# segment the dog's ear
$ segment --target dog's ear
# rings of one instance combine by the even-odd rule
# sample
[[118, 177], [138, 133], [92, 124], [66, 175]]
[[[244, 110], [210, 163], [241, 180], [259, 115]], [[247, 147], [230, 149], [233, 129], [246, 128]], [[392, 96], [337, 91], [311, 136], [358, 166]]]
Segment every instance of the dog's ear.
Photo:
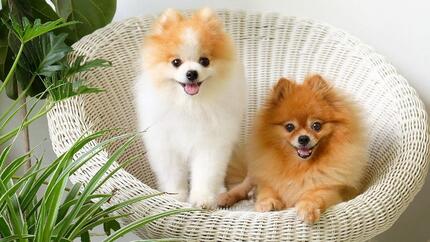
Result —
[[319, 94], [326, 100], [334, 107], [338, 109], [340, 108], [344, 108], [344, 100], [343, 96], [334, 91], [333, 86], [327, 81], [322, 77], [319, 75], [314, 75], [307, 77], [304, 82], [304, 85], [308, 85], [315, 93]]
[[183, 16], [177, 11], [173, 9], [170, 8], [166, 10], [162, 14], [157, 21], [154, 26], [154, 32], [155, 34], [159, 34], [161, 33], [174, 23], [178, 22], [183, 20]]
[[203, 22], [209, 27], [214, 28], [221, 28], [222, 26], [222, 24], [217, 15], [213, 10], [207, 7], [206, 7], [197, 11], [193, 14], [192, 19]]
[[271, 104], [275, 105], [284, 100], [287, 95], [289, 95], [291, 92], [295, 84], [295, 82], [287, 79], [288, 78], [281, 77], [283, 78], [280, 78], [274, 87], [272, 91], [271, 98]]
[[195, 12], [192, 17], [194, 18], [198, 18], [199, 20], [207, 22], [215, 20], [218, 21], [218, 18], [215, 12], [211, 9], [207, 7], [205, 7]]
[[328, 93], [331, 89], [331, 85], [320, 75], [316, 74], [310, 76], [305, 79], [304, 84], [305, 85], [309, 86], [313, 91], [323, 94], [323, 95]]

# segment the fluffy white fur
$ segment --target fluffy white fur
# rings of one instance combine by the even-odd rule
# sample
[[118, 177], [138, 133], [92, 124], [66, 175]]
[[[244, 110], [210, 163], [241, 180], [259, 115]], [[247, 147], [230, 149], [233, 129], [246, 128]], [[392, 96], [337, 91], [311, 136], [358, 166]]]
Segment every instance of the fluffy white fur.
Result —
[[[184, 62], [179, 68], [165, 67], [163, 75], [173, 84], [160, 87], [153, 79], [160, 78], [159, 73], [148, 70], [143, 70], [135, 85], [136, 104], [140, 130], [146, 130], [143, 137], [148, 154], [150, 163], [158, 179], [159, 189], [166, 192], [177, 193], [176, 198], [181, 201], [187, 201], [196, 206], [206, 208], [215, 208], [217, 195], [225, 191], [224, 180], [226, 170], [233, 147], [238, 140], [241, 122], [246, 103], [246, 88], [242, 69], [239, 63], [235, 60], [228, 64], [230, 70], [224, 76], [224, 80], [217, 80], [216, 68], [204, 68], [197, 61], [199, 57], [199, 44], [193, 33], [192, 29], [187, 29], [183, 34], [184, 43], [180, 55]], [[179, 84], [174, 81], [184, 82], [185, 72], [190, 69], [198, 70], [200, 79], [204, 81], [200, 88], [199, 93], [193, 96], [187, 95]]]

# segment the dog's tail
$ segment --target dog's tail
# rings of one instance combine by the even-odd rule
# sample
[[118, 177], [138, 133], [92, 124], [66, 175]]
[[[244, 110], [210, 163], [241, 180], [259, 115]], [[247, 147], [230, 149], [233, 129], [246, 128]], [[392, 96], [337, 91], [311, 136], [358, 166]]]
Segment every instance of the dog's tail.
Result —
[[219, 195], [217, 203], [221, 207], [229, 207], [238, 202], [245, 199], [248, 199], [248, 193], [252, 190], [254, 186], [250, 177], [247, 171], [247, 167], [245, 155], [243, 147], [238, 147], [233, 153], [228, 168], [225, 181], [228, 191]]
[[247, 175], [247, 167], [245, 153], [245, 149], [242, 145], [237, 145], [234, 150], [231, 157], [228, 167], [225, 180], [225, 184], [228, 190], [229, 190], [236, 185], [237, 185], [243, 181]]

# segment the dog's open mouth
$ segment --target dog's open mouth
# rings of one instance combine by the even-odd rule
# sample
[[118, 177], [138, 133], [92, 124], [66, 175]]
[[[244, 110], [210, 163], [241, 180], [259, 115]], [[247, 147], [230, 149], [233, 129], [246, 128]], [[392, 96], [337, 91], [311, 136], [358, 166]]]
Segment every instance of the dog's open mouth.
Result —
[[198, 93], [200, 88], [200, 86], [203, 82], [190, 83], [186, 83], [178, 82], [183, 88], [186, 94], [187, 93], [189, 95], [194, 95]]
[[298, 147], [300, 148], [296, 148], [298, 156], [303, 159], [309, 158], [312, 154], [313, 147], [310, 148], [306, 147]]

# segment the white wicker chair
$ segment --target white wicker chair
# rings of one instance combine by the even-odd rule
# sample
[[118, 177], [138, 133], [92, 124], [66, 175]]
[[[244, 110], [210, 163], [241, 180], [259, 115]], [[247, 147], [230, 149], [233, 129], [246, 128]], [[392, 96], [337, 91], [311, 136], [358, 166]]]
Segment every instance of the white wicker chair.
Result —
[[[171, 237], [202, 241], [244, 240], [261, 241], [307, 241], [311, 240], [328, 241], [361, 241], [369, 239], [388, 229], [406, 208], [423, 185], [428, 168], [429, 138], [427, 115], [417, 94], [386, 60], [371, 48], [343, 31], [321, 23], [310, 20], [276, 15], [228, 11], [218, 11], [220, 18], [224, 20], [226, 29], [234, 39], [245, 67], [249, 90], [249, 106], [243, 128], [243, 139], [247, 135], [249, 124], [272, 84], [282, 75], [300, 81], [310, 72], [321, 73], [339, 87], [347, 92], [364, 107], [370, 130], [370, 163], [366, 173], [367, 190], [353, 200], [336, 205], [328, 210], [317, 224], [309, 226], [297, 220], [294, 209], [279, 212], [261, 213], [240, 210], [247, 206], [238, 207], [236, 211], [222, 210], [187, 213], [160, 220], [136, 232], [143, 237]], [[150, 28], [155, 16], [145, 16], [111, 24], [84, 38], [74, 45], [75, 55], [85, 55], [89, 58], [102, 58], [112, 61], [114, 67], [97, 70], [84, 74], [91, 84], [106, 89], [105, 93], [82, 96], [65, 101], [55, 106], [48, 116], [52, 144], [57, 155], [66, 151], [76, 139], [88, 131], [117, 127], [132, 131], [136, 130], [136, 120], [131, 89], [136, 73], [136, 61], [143, 36]], [[123, 160], [140, 153], [141, 159], [126, 170], [120, 170], [101, 190], [107, 192], [118, 189], [112, 203], [116, 203], [138, 195], [154, 193], [155, 178], [145, 159], [143, 143], [139, 141], [124, 155]], [[147, 215], [170, 209], [183, 207], [185, 205], [164, 196], [133, 205], [122, 212], [134, 212], [127, 223]], [[108, 150], [95, 157], [72, 177], [72, 182], [86, 182], [107, 159], [113, 150]]]

